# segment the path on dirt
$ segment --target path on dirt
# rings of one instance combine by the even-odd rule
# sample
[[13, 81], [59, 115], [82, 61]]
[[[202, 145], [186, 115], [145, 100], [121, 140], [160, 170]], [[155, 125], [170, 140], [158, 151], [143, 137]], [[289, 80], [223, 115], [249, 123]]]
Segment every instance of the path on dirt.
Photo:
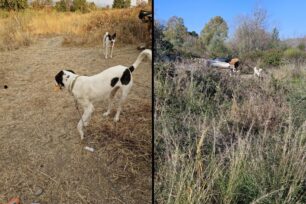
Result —
[[[76, 111], [72, 97], [67, 91], [53, 92], [55, 74], [62, 69], [71, 69], [82, 75], [93, 75], [109, 67], [120, 64], [130, 66], [135, 60], [139, 53], [134, 46], [127, 46], [115, 47], [113, 59], [104, 59], [101, 46], [91, 47], [62, 47], [62, 37], [53, 37], [51, 38], [40, 38], [31, 46], [8, 52], [0, 52], [0, 203], [4, 203], [11, 197], [19, 196], [24, 203], [38, 202], [42, 204], [113, 203], [122, 203], [122, 199], [127, 203], [151, 203], [152, 176], [151, 171], [151, 150], [152, 124], [151, 83], [152, 75], [151, 62], [147, 60], [133, 73], [134, 84], [123, 110], [119, 123], [115, 124], [113, 120], [115, 109], [109, 117], [103, 117], [102, 113], [106, 110], [106, 102], [95, 105], [95, 111], [89, 125], [86, 129], [85, 140], [81, 142], [76, 126], [80, 117]], [[95, 148], [94, 154], [83, 149], [86, 145]], [[37, 189], [43, 189], [42, 195], [35, 195]], [[121, 194], [121, 198], [117, 195], [116, 191]], [[5, 84], [8, 88], [4, 89]]]

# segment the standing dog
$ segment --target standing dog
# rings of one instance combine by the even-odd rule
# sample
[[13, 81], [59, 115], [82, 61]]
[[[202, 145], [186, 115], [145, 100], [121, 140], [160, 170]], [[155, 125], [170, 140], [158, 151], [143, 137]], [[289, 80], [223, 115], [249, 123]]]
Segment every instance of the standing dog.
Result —
[[139, 65], [146, 56], [152, 61], [152, 51], [147, 49], [140, 53], [135, 61], [132, 66], [128, 67], [121, 65], [114, 66], [105, 70], [98, 74], [91, 76], [82, 76], [75, 74], [75, 72], [71, 70], [63, 70], [58, 73], [55, 77], [56, 84], [60, 89], [65, 88], [73, 95], [78, 102], [83, 108], [84, 112], [77, 126], [79, 132], [82, 140], [84, 137], [83, 127], [88, 125], [92, 112], [93, 114], [94, 108], [93, 103], [101, 101], [107, 98], [109, 99], [109, 103], [107, 111], [103, 115], [107, 117], [110, 113], [112, 106], [114, 97], [117, 91], [121, 89], [122, 93], [114, 120], [115, 122], [119, 121], [119, 116], [122, 109], [121, 105], [122, 106], [132, 86], [133, 82], [132, 73]]
[[109, 49], [111, 49], [110, 56], [111, 59], [112, 57], [113, 50], [114, 46], [116, 37], [116, 33], [115, 33], [112, 35], [111, 35], [107, 32], [106, 32], [103, 38], [103, 48], [105, 48], [105, 59], [109, 58], [108, 57]]
[[256, 67], [254, 67], [254, 76], [255, 76], [261, 79], [263, 78], [262, 74], [262, 70], [260, 67], [259, 69]]

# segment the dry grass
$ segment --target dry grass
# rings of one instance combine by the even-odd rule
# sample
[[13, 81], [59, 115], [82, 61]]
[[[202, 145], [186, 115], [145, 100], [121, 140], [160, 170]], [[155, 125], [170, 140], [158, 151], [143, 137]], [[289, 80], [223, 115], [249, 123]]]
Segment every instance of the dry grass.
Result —
[[156, 95], [155, 112], [155, 164], [156, 168], [155, 179], [155, 198], [158, 203], [286, 203], [306, 203], [305, 191], [306, 187], [305, 148], [305, 124], [306, 118], [305, 108], [306, 104], [305, 85], [306, 74], [302, 70], [298, 78], [288, 66], [272, 70], [268, 76], [263, 82], [251, 76], [244, 76], [228, 77], [228, 73], [212, 71], [195, 63], [190, 65], [184, 62], [167, 65], [156, 63], [155, 82]]
[[92, 45], [101, 44], [102, 38], [105, 32], [117, 33], [117, 44], [134, 44], [142, 42], [147, 42], [151, 39], [147, 29], [147, 25], [142, 23], [138, 18], [138, 14], [141, 8], [132, 8], [130, 9], [117, 9], [99, 10], [84, 14], [80, 13], [62, 12], [57, 12], [53, 10], [27, 10], [20, 12], [12, 12], [8, 14], [8, 16], [0, 19], [0, 50], [10, 50], [29, 45], [38, 36], [49, 36], [62, 35], [64, 38], [63, 44], [68, 45]]
[[[53, 37], [51, 38], [40, 38], [32, 45], [15, 50], [0, 53], [1, 66], [0, 71], [1, 82], [0, 99], [0, 141], [0, 203], [6, 203], [9, 198], [18, 196], [22, 199], [22, 203], [38, 202], [42, 204], [53, 203], [121, 203], [121, 199], [128, 203], [149, 203], [151, 199], [151, 166], [151, 146], [152, 131], [151, 108], [151, 63], [148, 61], [141, 65], [133, 74], [135, 83], [124, 107], [118, 124], [113, 124], [114, 110], [110, 117], [104, 118], [102, 114], [107, 106], [106, 102], [95, 105], [95, 111], [89, 125], [86, 129], [85, 141], [81, 142], [76, 127], [77, 123], [80, 118], [74, 106], [73, 98], [66, 92], [53, 92], [54, 76], [61, 68], [73, 69], [77, 73], [85, 75], [92, 75], [112, 66], [120, 64], [128, 66], [133, 63], [139, 53], [135, 48], [135, 45], [114, 49], [114, 59], [105, 60], [100, 46], [90, 47], [61, 47], [63, 37]], [[40, 196], [35, 196], [35, 189], [39, 185], [44, 191]], [[86, 145], [95, 148], [94, 154], [83, 149]], [[116, 194], [116, 190], [120, 193], [122, 198]], [[8, 85], [8, 89], [3, 89], [4, 85]]]

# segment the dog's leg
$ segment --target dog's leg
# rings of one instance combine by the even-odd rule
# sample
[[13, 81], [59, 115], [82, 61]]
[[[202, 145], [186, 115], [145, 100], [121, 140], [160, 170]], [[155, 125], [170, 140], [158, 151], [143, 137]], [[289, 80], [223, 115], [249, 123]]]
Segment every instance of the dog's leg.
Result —
[[81, 138], [82, 141], [84, 138], [84, 134], [83, 129], [84, 125], [86, 127], [88, 124], [91, 117], [92, 112], [93, 114], [94, 109], [93, 105], [91, 103], [87, 103], [89, 104], [83, 105], [84, 109], [84, 112], [77, 126], [77, 128], [80, 134]]
[[104, 113], [103, 112], [103, 116], [105, 116], [105, 117], [109, 115], [110, 114], [113, 103], [113, 98], [109, 98], [108, 110]]
[[107, 59], [108, 51], [108, 47], [106, 43], [105, 52], [105, 59]]
[[129, 88], [127, 89], [123, 89], [121, 98], [120, 99], [116, 114], [114, 118], [114, 122], [118, 122], [119, 121], [119, 117], [122, 109], [122, 106], [126, 99], [129, 92]]
[[111, 92], [109, 98], [109, 102], [108, 109], [104, 114], [103, 112], [103, 116], [108, 116], [110, 114], [113, 103], [113, 100], [117, 91], [118, 91], [119, 87], [115, 87]]
[[110, 58], [112, 58], [113, 49], [114, 45], [114, 43], [112, 43], [111, 50]]

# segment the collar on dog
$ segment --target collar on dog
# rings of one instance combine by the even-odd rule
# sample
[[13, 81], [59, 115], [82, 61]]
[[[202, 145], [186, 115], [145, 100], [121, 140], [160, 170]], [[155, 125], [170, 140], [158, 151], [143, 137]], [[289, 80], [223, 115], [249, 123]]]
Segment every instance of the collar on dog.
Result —
[[72, 82], [71, 84], [70, 82], [70, 89], [68, 86], [68, 90], [72, 93], [73, 88], [77, 79], [79, 76], [76, 76]]

